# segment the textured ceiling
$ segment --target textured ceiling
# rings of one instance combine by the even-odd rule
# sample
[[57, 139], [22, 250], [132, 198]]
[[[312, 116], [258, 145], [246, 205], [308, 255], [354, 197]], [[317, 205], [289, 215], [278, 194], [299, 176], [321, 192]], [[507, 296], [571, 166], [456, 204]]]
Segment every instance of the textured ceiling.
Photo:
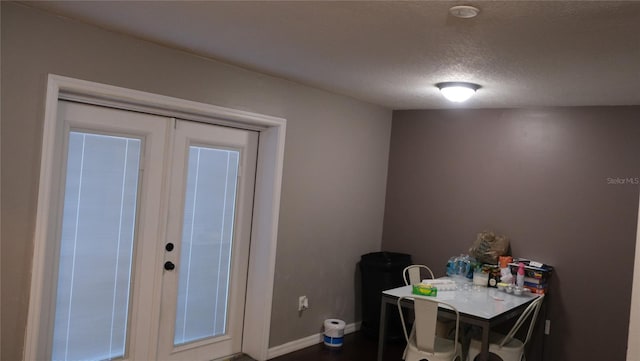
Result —
[[[471, 81], [483, 86], [473, 99], [461, 106], [475, 108], [574, 105], [621, 105], [640, 104], [640, 1], [350, 1], [216, 1], [194, 2], [187, 1], [119, 2], [115, 1], [57, 2], [25, 2], [30, 6], [37, 7], [99, 26], [276, 76], [285, 78], [394, 109], [422, 109], [455, 107], [442, 98], [433, 84], [444, 81]], [[481, 9], [480, 15], [472, 19], [457, 19], [447, 13], [452, 5], [471, 4]]]

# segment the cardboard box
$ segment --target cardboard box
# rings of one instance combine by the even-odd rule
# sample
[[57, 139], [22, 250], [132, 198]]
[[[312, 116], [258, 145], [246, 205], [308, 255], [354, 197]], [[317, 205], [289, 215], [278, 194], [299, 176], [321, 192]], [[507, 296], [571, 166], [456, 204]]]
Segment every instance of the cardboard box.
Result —
[[540, 294], [545, 294], [548, 290], [548, 282], [554, 268], [545, 264], [539, 264], [527, 259], [514, 259], [515, 261], [509, 264], [512, 274], [515, 276], [518, 270], [520, 261], [525, 264], [525, 282], [524, 287], [528, 289], [533, 293]]

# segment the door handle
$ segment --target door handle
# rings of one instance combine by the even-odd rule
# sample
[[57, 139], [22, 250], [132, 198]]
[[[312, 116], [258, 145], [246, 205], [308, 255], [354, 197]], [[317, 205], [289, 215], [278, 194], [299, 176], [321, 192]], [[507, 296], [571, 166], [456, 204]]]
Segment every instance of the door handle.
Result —
[[168, 271], [171, 271], [175, 269], [175, 264], [170, 261], [166, 261], [164, 265], [164, 269]]

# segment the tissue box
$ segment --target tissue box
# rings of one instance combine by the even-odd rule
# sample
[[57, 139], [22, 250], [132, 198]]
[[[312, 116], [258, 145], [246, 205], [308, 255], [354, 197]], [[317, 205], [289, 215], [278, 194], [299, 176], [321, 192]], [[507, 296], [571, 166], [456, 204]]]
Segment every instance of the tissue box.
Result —
[[427, 284], [419, 283], [421, 284], [413, 285], [413, 289], [412, 293], [416, 295], [427, 296], [437, 296], [437, 288], [431, 285]]

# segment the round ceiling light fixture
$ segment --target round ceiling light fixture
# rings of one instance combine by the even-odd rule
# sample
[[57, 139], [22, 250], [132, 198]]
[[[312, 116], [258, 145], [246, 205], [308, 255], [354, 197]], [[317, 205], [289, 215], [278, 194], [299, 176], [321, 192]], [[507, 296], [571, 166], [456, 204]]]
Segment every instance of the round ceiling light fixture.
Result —
[[463, 6], [455, 6], [450, 8], [449, 11], [450, 14], [455, 17], [462, 18], [466, 19], [475, 17], [479, 14], [480, 10], [478, 8], [471, 6], [465, 5], [461, 5]]
[[436, 85], [447, 100], [458, 103], [464, 102], [470, 98], [480, 87], [480, 85], [472, 83], [464, 82], [441, 82]]

